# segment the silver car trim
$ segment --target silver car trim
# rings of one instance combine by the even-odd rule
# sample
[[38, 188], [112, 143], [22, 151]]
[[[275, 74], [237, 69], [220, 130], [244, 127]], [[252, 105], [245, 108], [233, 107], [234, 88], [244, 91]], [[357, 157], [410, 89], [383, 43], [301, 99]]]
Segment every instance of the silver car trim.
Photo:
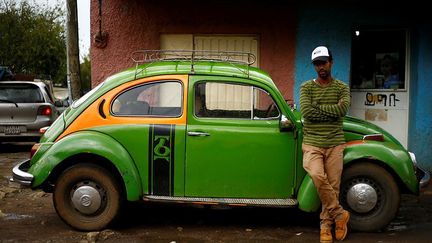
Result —
[[419, 172], [423, 175], [422, 176], [419, 181], [420, 190], [421, 189], [427, 187], [430, 181], [430, 173], [426, 170], [420, 167], [417, 162], [415, 154], [412, 152], [408, 152], [414, 166], [416, 170], [416, 174], [420, 173]]
[[423, 175], [419, 182], [419, 184], [420, 188], [424, 188], [427, 187], [430, 181], [430, 173], [422, 168], [417, 166], [417, 169], [421, 171], [422, 171]]
[[268, 199], [234, 198], [217, 198], [195, 197], [180, 197], [164, 196], [152, 195], [148, 195], [143, 197], [144, 200], [155, 201], [168, 201], [181, 203], [184, 202], [212, 203], [229, 204], [238, 204], [255, 205], [259, 206], [260, 205], [274, 206], [285, 207], [292, 207], [298, 205], [298, 200], [290, 198], [282, 199]]
[[30, 159], [28, 159], [26, 160], [21, 162], [14, 166], [12, 170], [12, 177], [10, 180], [10, 181], [19, 183], [20, 184], [26, 186], [30, 186], [33, 180], [34, 176], [31, 174], [26, 172], [28, 169], [30, 165]]

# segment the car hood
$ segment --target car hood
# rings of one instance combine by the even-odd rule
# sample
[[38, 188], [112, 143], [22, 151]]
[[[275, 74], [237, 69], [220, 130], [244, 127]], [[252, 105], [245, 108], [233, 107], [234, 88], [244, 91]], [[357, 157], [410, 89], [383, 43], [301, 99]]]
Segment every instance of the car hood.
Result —
[[383, 134], [384, 138], [386, 141], [390, 141], [401, 146], [402, 146], [400, 142], [393, 136], [388, 132], [382, 128], [370, 122], [351, 116], [346, 116], [344, 120], [343, 127], [345, 133], [350, 133], [350, 134], [362, 136], [370, 134]]
[[[383, 134], [385, 141], [389, 141], [394, 143], [402, 147], [404, 146], [393, 136], [388, 132], [382, 128], [370, 122], [348, 115], [344, 117], [343, 128], [345, 133], [345, 137], [347, 141], [362, 139], [364, 135], [377, 134]], [[303, 123], [303, 119], [299, 110], [292, 110], [297, 120]]]

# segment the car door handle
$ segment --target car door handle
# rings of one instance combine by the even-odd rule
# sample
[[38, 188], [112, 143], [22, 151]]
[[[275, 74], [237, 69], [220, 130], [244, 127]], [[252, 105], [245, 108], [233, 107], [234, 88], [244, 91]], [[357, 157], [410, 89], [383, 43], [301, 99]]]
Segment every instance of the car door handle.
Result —
[[191, 131], [193, 132], [188, 132], [188, 135], [191, 136], [197, 136], [199, 137], [210, 136], [210, 134], [205, 132], [195, 132]]

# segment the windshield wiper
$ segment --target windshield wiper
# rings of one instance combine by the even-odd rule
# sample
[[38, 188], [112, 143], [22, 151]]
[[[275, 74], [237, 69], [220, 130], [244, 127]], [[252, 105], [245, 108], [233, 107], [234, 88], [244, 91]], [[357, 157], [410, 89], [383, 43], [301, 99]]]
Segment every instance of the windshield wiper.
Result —
[[18, 104], [16, 102], [8, 100], [2, 99], [0, 99], [0, 102], [6, 103], [10, 103], [15, 104], [16, 107], [18, 107]]

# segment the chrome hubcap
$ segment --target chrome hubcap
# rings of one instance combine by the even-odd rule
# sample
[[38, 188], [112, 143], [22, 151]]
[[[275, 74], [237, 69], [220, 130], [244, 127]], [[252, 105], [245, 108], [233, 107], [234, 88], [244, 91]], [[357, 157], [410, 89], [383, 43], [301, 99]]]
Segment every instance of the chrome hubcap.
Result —
[[350, 188], [349, 189], [347, 193], [347, 202], [350, 208], [359, 213], [363, 213], [371, 211], [376, 205], [378, 200], [378, 196], [376, 190], [371, 185], [364, 183], [359, 183], [354, 185]]
[[73, 192], [71, 200], [74, 207], [80, 212], [84, 214], [92, 214], [94, 213], [100, 208], [102, 200], [102, 197], [99, 191], [94, 187], [87, 185], [83, 185], [81, 186], [80, 186]]

